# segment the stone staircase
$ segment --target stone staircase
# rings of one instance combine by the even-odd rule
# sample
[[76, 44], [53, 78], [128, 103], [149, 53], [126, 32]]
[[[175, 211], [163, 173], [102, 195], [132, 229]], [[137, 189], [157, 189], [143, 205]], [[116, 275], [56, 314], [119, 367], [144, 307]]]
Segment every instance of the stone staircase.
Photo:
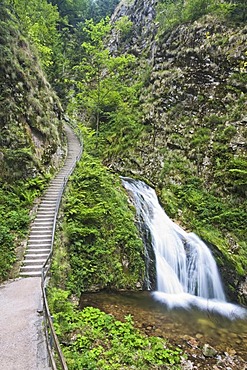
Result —
[[51, 250], [53, 240], [53, 229], [55, 226], [56, 218], [57, 204], [61, 194], [63, 191], [66, 177], [70, 174], [73, 169], [74, 164], [77, 158], [79, 158], [81, 154], [81, 144], [71, 128], [66, 125], [65, 130], [68, 142], [67, 156], [64, 165], [54, 179], [50, 183], [49, 187], [44, 194], [39, 205], [35, 218], [31, 225], [30, 233], [28, 239], [27, 247], [23, 263], [20, 270], [20, 276], [36, 277], [41, 275], [42, 267], [48, 256]]

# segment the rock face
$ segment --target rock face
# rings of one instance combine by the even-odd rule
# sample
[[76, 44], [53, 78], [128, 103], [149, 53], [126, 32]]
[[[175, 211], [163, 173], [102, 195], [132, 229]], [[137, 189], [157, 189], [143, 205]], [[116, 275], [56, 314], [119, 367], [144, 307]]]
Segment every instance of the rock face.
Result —
[[157, 27], [156, 28], [155, 20], [156, 12], [155, 7], [157, 4], [157, 0], [135, 0], [131, 5], [126, 1], [121, 1], [119, 5], [116, 9], [112, 17], [111, 21], [113, 23], [122, 17], [127, 16], [132, 23], [132, 31], [127, 40], [123, 41], [119, 36], [118, 32], [113, 32], [113, 36], [111, 40], [110, 45], [112, 51], [116, 51], [119, 49], [129, 51], [135, 55], [140, 57], [144, 50], [152, 50], [154, 43], [156, 31]]
[[9, 181], [32, 176], [39, 173], [50, 167], [56, 167], [61, 159], [63, 153], [62, 146], [62, 134], [61, 107], [58, 99], [52, 91], [41, 69], [36, 53], [22, 36], [18, 29], [18, 23], [3, 5], [0, 12], [0, 18], [1, 22], [0, 27], [1, 40], [0, 51], [0, 78], [1, 82], [0, 93], [1, 98], [0, 103], [0, 171], [2, 179]]
[[[120, 50], [128, 51], [146, 59], [149, 69], [149, 75], [140, 98], [143, 110], [143, 124], [150, 127], [152, 134], [148, 133], [150, 144], [147, 148], [147, 153], [141, 155], [144, 166], [135, 170], [146, 176], [151, 177], [157, 182], [163, 162], [163, 157], [158, 149], [162, 146], [188, 159], [194, 171], [205, 179], [205, 183], [209, 186], [218, 181], [214, 172], [217, 159], [224, 152], [220, 160], [226, 162], [224, 156], [227, 152], [235, 156], [243, 156], [246, 149], [247, 124], [246, 109], [246, 65], [247, 57], [246, 53], [247, 27], [235, 27], [227, 26], [221, 21], [211, 16], [206, 16], [199, 21], [176, 27], [172, 31], [160, 32], [158, 25], [155, 21], [157, 1], [136, 0], [129, 5], [123, 0], [112, 17], [113, 24], [120, 17], [127, 15], [133, 23], [133, 30], [129, 38], [122, 43], [117, 38], [117, 33], [113, 34], [110, 45], [113, 51]], [[223, 179], [227, 189], [232, 187], [229, 180]], [[239, 190], [246, 196], [246, 188], [239, 185]], [[149, 161], [157, 162], [156, 166], [148, 166]], [[150, 146], [155, 146], [154, 150], [150, 151]], [[157, 38], [157, 29], [159, 34]]]
[[[132, 33], [122, 42], [117, 32], [113, 32], [110, 47], [113, 53], [128, 51], [137, 56], [141, 64], [146, 66], [146, 76], [140, 96], [144, 133], [134, 149], [125, 157], [112, 159], [111, 167], [125, 174], [146, 179], [159, 191], [161, 196], [166, 192], [166, 196], [163, 200], [171, 205], [169, 210], [173, 211], [170, 189], [175, 188], [179, 195], [179, 187], [187, 184], [196, 188], [194, 181], [202, 184], [204, 191], [229, 202], [234, 201], [236, 206], [235, 210], [245, 202], [247, 192], [246, 183], [247, 155], [246, 157], [247, 118], [246, 114], [247, 108], [246, 94], [247, 78], [247, 27], [244, 23], [240, 25], [228, 22], [215, 15], [206, 15], [193, 22], [188, 22], [166, 30], [160, 27], [156, 17], [158, 1], [135, 0], [131, 2], [121, 1], [112, 18], [113, 23], [122, 16], [128, 16], [133, 23]], [[233, 260], [240, 250], [238, 242], [231, 234], [230, 227], [226, 227], [225, 234], [228, 243], [229, 261]], [[244, 272], [241, 279], [234, 277], [233, 292], [238, 285], [242, 303], [247, 301], [244, 286]], [[170, 214], [178, 220], [185, 222], [184, 211], [178, 210]], [[216, 224], [227, 223], [222, 211]], [[222, 271], [227, 276], [228, 265], [221, 261]], [[240, 254], [245, 255], [246, 243], [241, 241], [243, 250]], [[242, 212], [239, 207], [239, 225], [241, 222]], [[205, 202], [204, 209], [212, 207]], [[241, 266], [246, 270], [246, 262]]]

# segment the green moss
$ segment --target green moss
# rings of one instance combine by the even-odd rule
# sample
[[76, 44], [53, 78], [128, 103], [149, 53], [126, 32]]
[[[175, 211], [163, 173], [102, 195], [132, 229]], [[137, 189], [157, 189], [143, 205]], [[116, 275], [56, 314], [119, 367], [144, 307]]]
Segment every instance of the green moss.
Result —
[[[15, 17], [7, 8], [3, 3], [2, 3], [0, 17], [0, 32], [2, 39], [0, 47], [0, 78], [1, 82], [0, 93], [0, 119], [1, 123], [0, 132], [0, 148], [3, 158], [0, 162], [0, 178], [10, 182], [17, 179], [28, 178], [38, 173], [40, 174], [46, 171], [45, 165], [54, 165], [52, 157], [61, 144], [61, 136], [62, 122], [58, 119], [61, 112], [61, 107], [56, 95], [52, 92], [41, 68], [40, 62], [37, 56], [37, 52], [27, 41], [22, 35], [20, 31], [21, 25]], [[54, 150], [50, 150], [52, 146]], [[46, 158], [44, 162], [43, 156]]]
[[60, 341], [60, 343], [66, 343], [62, 347], [69, 369], [74, 370], [79, 369], [96, 369], [109, 370], [126, 369], [147, 370], [167, 367], [179, 370], [180, 366], [182, 351], [168, 344], [163, 338], [155, 337], [149, 337], [143, 334], [138, 330], [134, 328], [134, 323], [130, 315], [126, 316], [124, 321], [117, 320], [111, 315], [105, 313], [96, 308], [90, 307], [86, 307], [80, 311], [68, 300], [69, 297], [68, 292], [55, 289], [50, 291], [49, 302], [54, 320], [54, 325]]
[[[161, 195], [161, 200], [164, 204], [165, 208], [170, 215], [181, 220], [183, 224], [198, 234], [202, 238], [209, 243], [217, 247], [221, 252], [225, 262], [221, 261], [222, 266], [227, 260], [233, 269], [234, 265], [238, 275], [244, 276], [247, 266], [246, 242], [241, 242], [245, 239], [246, 216], [246, 202], [237, 205], [233, 202], [221, 199], [211, 193], [204, 190], [203, 185], [200, 179], [195, 177], [190, 179], [186, 185], [170, 185], [169, 189], [163, 189]], [[234, 246], [231, 250], [230, 244], [230, 240], [234, 240]], [[176, 208], [181, 210], [176, 214]]]
[[47, 181], [47, 177], [37, 177], [25, 182], [19, 180], [13, 185], [6, 183], [0, 182], [0, 217], [1, 221], [0, 228], [0, 282], [8, 278], [12, 268], [17, 259], [16, 252], [16, 248], [27, 235], [29, 224], [31, 220], [30, 215], [30, 209], [35, 198], [40, 195], [41, 192], [44, 188]]
[[[79, 295], [81, 291], [93, 289], [135, 289], [143, 283], [144, 269], [144, 262], [142, 257], [143, 249], [142, 243], [134, 223], [134, 211], [128, 207], [127, 199], [119, 178], [112, 175], [102, 165], [99, 160], [84, 152], [83, 156], [69, 184], [64, 203], [64, 219], [62, 232], [65, 236], [68, 257], [67, 261], [70, 270], [66, 287]], [[60, 279], [55, 256], [53, 267], [57, 282]], [[68, 268], [65, 261], [64, 268]]]

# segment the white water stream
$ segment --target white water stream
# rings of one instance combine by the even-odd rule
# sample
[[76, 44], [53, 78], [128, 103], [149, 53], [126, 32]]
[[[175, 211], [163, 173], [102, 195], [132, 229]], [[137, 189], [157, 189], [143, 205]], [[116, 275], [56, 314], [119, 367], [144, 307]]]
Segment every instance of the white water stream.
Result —
[[[243, 317], [247, 315], [246, 310], [233, 304], [227, 303], [216, 263], [209, 249], [203, 241], [195, 234], [186, 232], [169, 218], [160, 205], [158, 199], [154, 190], [143, 182], [127, 178], [122, 178], [123, 185], [128, 190], [135, 205], [139, 222], [143, 223], [148, 234], [155, 257], [157, 291], [153, 293], [154, 298], [165, 304], [169, 308], [179, 307], [186, 308], [195, 307], [224, 315], [230, 318]], [[149, 274], [147, 271], [147, 277], [149, 280]], [[150, 289], [150, 283], [146, 284]]]

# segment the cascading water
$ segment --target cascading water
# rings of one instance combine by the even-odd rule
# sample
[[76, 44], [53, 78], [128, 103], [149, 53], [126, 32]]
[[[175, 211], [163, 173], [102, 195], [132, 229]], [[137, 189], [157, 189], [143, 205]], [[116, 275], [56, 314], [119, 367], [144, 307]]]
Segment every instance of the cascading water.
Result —
[[[216, 264], [210, 251], [204, 242], [195, 234], [186, 232], [169, 218], [161, 207], [154, 190], [143, 182], [134, 180], [129, 178], [122, 178], [122, 183], [131, 196], [135, 205], [139, 222], [145, 225], [146, 233], [148, 232], [150, 241], [155, 256], [156, 270], [157, 290], [154, 294], [154, 298], [164, 303], [169, 307], [180, 307], [187, 308], [192, 306], [196, 306], [202, 309], [215, 310], [227, 316], [239, 316], [246, 315], [246, 311], [239, 307], [226, 302], [225, 296]], [[149, 271], [147, 271], [148, 287], [150, 289], [150, 280]]]

